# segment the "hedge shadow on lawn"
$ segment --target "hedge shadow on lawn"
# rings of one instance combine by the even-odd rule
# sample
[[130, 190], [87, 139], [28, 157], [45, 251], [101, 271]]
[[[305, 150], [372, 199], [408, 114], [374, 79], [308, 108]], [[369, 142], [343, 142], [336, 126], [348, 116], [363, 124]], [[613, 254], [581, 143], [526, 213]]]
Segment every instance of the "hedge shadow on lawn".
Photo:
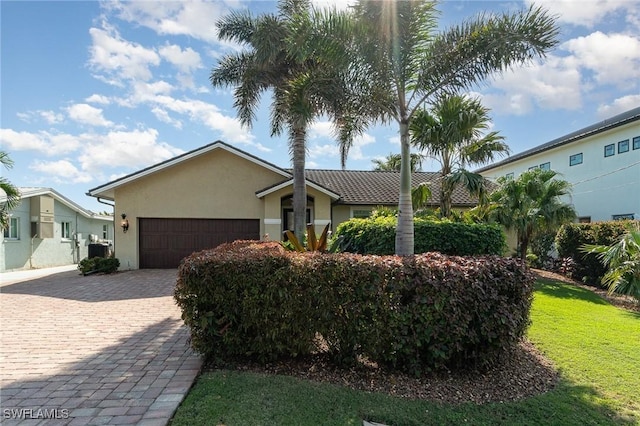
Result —
[[589, 290], [574, 286], [569, 287], [556, 284], [553, 280], [545, 279], [540, 279], [535, 288], [536, 291], [549, 296], [564, 299], [578, 299], [596, 304], [605, 305], [609, 304], [608, 302]]

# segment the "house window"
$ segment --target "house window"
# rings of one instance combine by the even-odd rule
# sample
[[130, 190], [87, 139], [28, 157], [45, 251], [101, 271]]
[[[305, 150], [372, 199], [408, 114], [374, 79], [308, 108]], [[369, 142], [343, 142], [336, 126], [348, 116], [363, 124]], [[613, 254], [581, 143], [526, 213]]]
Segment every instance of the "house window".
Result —
[[538, 166], [531, 166], [533, 167], [529, 167], [528, 170], [529, 171], [535, 170], [538, 169]]
[[629, 139], [618, 142], [618, 153], [622, 153], [630, 151], [629, 150]]
[[613, 156], [615, 153], [615, 144], [609, 144], [604, 147], [604, 156], [606, 157]]
[[107, 240], [108, 238], [108, 225], [103, 225], [102, 230], [102, 239]]
[[538, 167], [542, 170], [548, 170], [552, 169], [550, 167], [550, 162], [547, 162], [542, 164]]
[[512, 179], [514, 178], [514, 174], [512, 171], [511, 173], [507, 173], [505, 176], [506, 179]]
[[633, 150], [640, 149], [640, 136], [638, 136], [633, 138]]
[[578, 220], [579, 223], [591, 223], [591, 217], [589, 216], [582, 216], [584, 217], [579, 217]]
[[613, 215], [612, 218], [614, 221], [627, 220], [634, 220], [634, 214], [632, 213], [630, 214], [623, 214]]
[[4, 231], [4, 239], [19, 240], [20, 236], [19, 227], [20, 223], [19, 218], [10, 217], [8, 223], [8, 227]]
[[359, 209], [357, 210], [353, 210], [352, 213], [352, 218], [367, 218], [371, 216], [371, 210]]
[[573, 155], [570, 156], [570, 166], [579, 165], [577, 164], [582, 164], [583, 160], [583, 154], [581, 153]]
[[71, 237], [71, 232], [70, 234], [71, 227], [71, 223], [69, 222], [61, 222], [61, 238], [64, 239], [70, 239]]

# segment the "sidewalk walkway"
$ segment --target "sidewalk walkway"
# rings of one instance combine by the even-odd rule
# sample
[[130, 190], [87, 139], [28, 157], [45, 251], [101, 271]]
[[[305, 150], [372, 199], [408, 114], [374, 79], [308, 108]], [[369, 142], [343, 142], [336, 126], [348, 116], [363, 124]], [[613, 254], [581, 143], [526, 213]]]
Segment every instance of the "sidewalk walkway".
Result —
[[74, 425], [121, 424], [166, 425], [191, 386], [201, 367], [201, 359], [190, 350], [187, 343], [188, 333], [172, 297], [176, 276], [175, 270], [143, 270], [82, 277], [74, 267], [63, 270], [37, 270], [2, 274], [0, 285], [0, 421], [3, 425], [24, 424], [65, 424]]

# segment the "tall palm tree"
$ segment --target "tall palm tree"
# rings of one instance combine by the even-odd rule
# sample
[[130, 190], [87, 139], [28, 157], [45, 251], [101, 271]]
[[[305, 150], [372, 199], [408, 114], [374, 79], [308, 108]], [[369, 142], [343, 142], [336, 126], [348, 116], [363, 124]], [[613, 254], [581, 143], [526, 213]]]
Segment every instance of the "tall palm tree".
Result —
[[[494, 74], [542, 57], [557, 44], [558, 28], [553, 17], [542, 9], [532, 7], [526, 11], [509, 14], [495, 15], [484, 14], [438, 34], [436, 3], [420, 0], [360, 0], [353, 9], [356, 24], [352, 34], [359, 53], [352, 58], [352, 75], [359, 74], [369, 85], [358, 85], [349, 101], [352, 107], [361, 113], [354, 115], [359, 130], [376, 121], [395, 121], [399, 124], [401, 144], [401, 174], [398, 222], [396, 237], [396, 254], [409, 255], [414, 253], [413, 213], [411, 203], [411, 180], [409, 124], [420, 107], [444, 94], [469, 89]], [[343, 160], [348, 153], [350, 142], [346, 138], [342, 148]], [[333, 34], [339, 34], [340, 27], [335, 25]], [[316, 49], [315, 45], [306, 48]]]
[[562, 224], [574, 221], [576, 214], [573, 206], [562, 201], [562, 197], [570, 195], [571, 189], [571, 184], [564, 180], [556, 179], [557, 172], [550, 170], [543, 170], [538, 169], [525, 172], [516, 179], [502, 177], [498, 179], [499, 188], [489, 196], [492, 206], [490, 215], [497, 222], [503, 225], [507, 230], [516, 230], [520, 258], [525, 259], [531, 238], [539, 232], [558, 230]]
[[[383, 159], [375, 159], [371, 161], [374, 165], [373, 171], [400, 171], [401, 165], [401, 154], [396, 154], [390, 153]], [[411, 172], [420, 171], [424, 157], [420, 154], [412, 153], [410, 162]]]
[[[345, 140], [352, 136], [353, 123], [344, 118], [345, 114], [341, 112], [345, 106], [339, 102], [346, 88], [342, 74], [347, 71], [348, 56], [338, 41], [333, 42], [333, 51], [324, 58], [312, 51], [302, 55], [297, 47], [311, 42], [298, 34], [296, 27], [304, 28], [314, 23], [316, 31], [322, 26], [315, 22], [324, 19], [337, 19], [338, 12], [333, 11], [333, 15], [316, 11], [311, 8], [309, 0], [280, 0], [276, 14], [265, 14], [255, 17], [248, 12], [234, 12], [222, 18], [217, 24], [219, 38], [239, 43], [246, 47], [242, 52], [225, 55], [211, 71], [210, 80], [213, 86], [234, 86], [234, 105], [242, 124], [250, 127], [255, 119], [256, 111], [262, 94], [272, 90], [272, 100], [270, 108], [271, 134], [275, 136], [287, 131], [293, 168], [293, 192], [294, 232], [301, 241], [306, 228], [306, 207], [305, 162], [307, 129], [320, 115], [328, 115], [335, 124], [337, 135]], [[330, 34], [319, 31], [313, 35], [331, 40]]]
[[496, 154], [509, 154], [509, 147], [503, 142], [504, 138], [494, 131], [485, 133], [489, 128], [490, 121], [489, 110], [483, 106], [479, 100], [460, 95], [445, 95], [437, 100], [431, 111], [423, 109], [417, 110], [410, 124], [411, 140], [413, 145], [418, 147], [440, 164], [441, 183], [440, 190], [440, 209], [442, 217], [451, 217], [451, 200], [454, 189], [459, 184], [464, 184], [468, 191], [475, 195], [482, 195], [484, 191], [484, 180], [481, 175], [469, 172], [465, 169], [467, 165], [479, 165], [494, 160]]
[[[0, 188], [4, 193], [0, 195], [0, 230], [6, 229], [9, 224], [8, 219], [8, 212], [18, 206], [20, 199], [20, 193], [16, 187], [4, 177], [0, 177]], [[14, 164], [6, 152], [0, 150], [0, 164], [8, 169], [12, 168]]]

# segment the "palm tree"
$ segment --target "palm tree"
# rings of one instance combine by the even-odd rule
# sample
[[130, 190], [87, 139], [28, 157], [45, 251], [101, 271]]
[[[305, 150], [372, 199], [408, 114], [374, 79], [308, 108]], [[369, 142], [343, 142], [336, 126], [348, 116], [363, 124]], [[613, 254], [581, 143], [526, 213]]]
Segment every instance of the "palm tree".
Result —
[[[356, 121], [355, 129], [361, 130], [370, 123], [394, 121], [399, 124], [401, 144], [401, 174], [398, 222], [396, 234], [396, 255], [409, 255], [414, 253], [413, 213], [411, 203], [411, 178], [409, 124], [418, 110], [427, 103], [446, 93], [469, 89], [490, 76], [541, 57], [558, 43], [555, 19], [542, 9], [533, 7], [523, 12], [496, 16], [486, 14], [438, 34], [436, 3], [417, 0], [394, 1], [390, 0], [360, 0], [353, 9], [356, 25], [350, 29], [357, 52], [352, 59], [351, 76], [360, 75], [359, 81], [369, 83], [356, 85], [349, 99], [350, 108], [360, 113], [349, 116]], [[348, 152], [351, 143], [345, 137], [342, 147], [343, 160]], [[340, 35], [340, 26], [335, 24], [333, 34]], [[309, 51], [317, 49], [318, 45], [307, 45]], [[314, 27], [308, 27], [307, 31], [312, 32]]]
[[[9, 211], [17, 207], [20, 201], [20, 194], [17, 188], [4, 177], [0, 177], [0, 189], [5, 193], [0, 196], [0, 215], [0, 229], [3, 230], [7, 228], [9, 224], [8, 219], [8, 215]], [[9, 169], [13, 167], [13, 162], [6, 152], [0, 151], [0, 162], [5, 168]]]
[[602, 283], [608, 287], [610, 294], [614, 292], [631, 296], [640, 302], [640, 231], [636, 229], [628, 232], [617, 243], [610, 246], [596, 245], [584, 245], [580, 250], [586, 253], [597, 253], [604, 265], [609, 269], [602, 279]]
[[516, 179], [502, 177], [498, 179], [499, 188], [489, 196], [492, 205], [491, 216], [495, 221], [503, 225], [508, 230], [515, 230], [517, 234], [518, 250], [521, 259], [525, 259], [530, 240], [536, 233], [557, 230], [562, 224], [574, 221], [576, 213], [572, 205], [563, 202], [561, 198], [570, 194], [571, 184], [564, 180], [556, 179], [557, 172], [550, 170], [543, 170], [538, 169], [525, 172]]
[[431, 111], [423, 109], [417, 110], [410, 124], [411, 140], [413, 145], [418, 147], [441, 165], [440, 210], [442, 217], [451, 217], [451, 200], [454, 189], [458, 184], [462, 184], [474, 195], [482, 196], [485, 191], [484, 179], [481, 175], [469, 172], [464, 168], [468, 165], [479, 165], [494, 160], [495, 154], [509, 154], [509, 147], [503, 142], [504, 138], [494, 131], [484, 134], [489, 128], [490, 118], [488, 109], [482, 106], [480, 100], [460, 95], [449, 95], [438, 98]]
[[[383, 159], [376, 159], [372, 160], [374, 166], [373, 171], [400, 171], [401, 161], [401, 154], [396, 154], [390, 153]], [[410, 165], [412, 173], [421, 170], [422, 164], [424, 157], [419, 154], [412, 153], [411, 158]]]
[[[344, 97], [345, 85], [341, 84], [346, 79], [340, 74], [346, 72], [348, 56], [337, 40], [333, 43], [332, 55], [323, 58], [314, 52], [302, 54], [296, 48], [310, 41], [300, 37], [296, 29], [308, 27], [313, 23], [317, 31], [322, 26], [316, 22], [325, 19], [339, 19], [337, 11], [332, 15], [317, 12], [311, 8], [309, 0], [281, 0], [278, 4], [278, 14], [266, 14], [255, 17], [248, 12], [234, 12], [222, 18], [217, 24], [219, 38], [236, 42], [245, 46], [245, 50], [224, 56], [210, 73], [210, 80], [213, 86], [234, 86], [234, 106], [243, 125], [252, 126], [262, 93], [272, 90], [271, 117], [271, 136], [281, 135], [285, 129], [288, 135], [293, 167], [293, 191], [294, 231], [298, 239], [302, 240], [306, 226], [305, 143], [309, 125], [321, 115], [328, 115], [335, 124], [337, 135], [348, 144], [347, 139], [352, 137], [353, 123], [345, 118], [341, 108], [347, 107], [337, 101]], [[319, 32], [313, 35], [331, 40], [330, 34]], [[341, 59], [345, 65], [340, 65]]]

